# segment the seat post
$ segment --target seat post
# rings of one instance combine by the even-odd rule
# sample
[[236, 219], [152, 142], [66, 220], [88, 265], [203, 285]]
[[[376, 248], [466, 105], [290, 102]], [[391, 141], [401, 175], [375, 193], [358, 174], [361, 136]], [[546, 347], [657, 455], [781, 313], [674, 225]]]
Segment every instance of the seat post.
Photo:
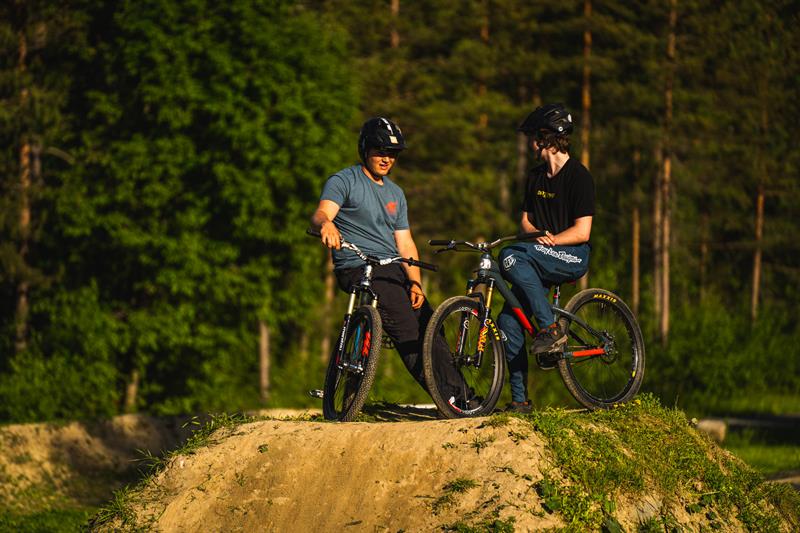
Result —
[[553, 305], [557, 307], [559, 306], [560, 294], [560, 284], [558, 284], [553, 287]]

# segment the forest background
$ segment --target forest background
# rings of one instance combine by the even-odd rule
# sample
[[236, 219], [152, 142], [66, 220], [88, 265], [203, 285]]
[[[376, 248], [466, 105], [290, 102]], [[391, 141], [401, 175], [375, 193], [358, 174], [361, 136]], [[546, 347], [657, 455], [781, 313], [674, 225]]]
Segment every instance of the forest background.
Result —
[[[643, 389], [692, 413], [800, 412], [800, 282], [800, 191], [798, 187], [800, 116], [800, 6], [795, 2], [738, 0], [722, 4], [684, 0], [531, 2], [519, 0], [211, 1], [10, 0], [0, 10], [0, 422], [104, 417], [124, 412], [188, 413], [316, 404], [306, 391], [319, 387], [345, 301], [334, 287], [327, 251], [304, 233], [326, 176], [357, 161], [356, 138], [362, 120], [380, 114], [397, 120], [409, 143], [393, 175], [408, 197], [411, 224], [423, 259], [440, 263], [440, 272], [424, 277], [432, 305], [462, 291], [475, 259], [472, 255], [433, 255], [428, 238], [486, 239], [516, 232], [524, 178], [531, 157], [515, 127], [539, 103], [560, 101], [571, 109], [577, 125], [571, 153], [591, 169], [598, 190], [589, 285], [615, 290], [634, 308], [646, 334], [647, 370]], [[429, 401], [395, 357], [384, 357], [372, 398], [401, 402]], [[536, 405], [573, 405], [554, 373], [531, 372], [530, 393]]]

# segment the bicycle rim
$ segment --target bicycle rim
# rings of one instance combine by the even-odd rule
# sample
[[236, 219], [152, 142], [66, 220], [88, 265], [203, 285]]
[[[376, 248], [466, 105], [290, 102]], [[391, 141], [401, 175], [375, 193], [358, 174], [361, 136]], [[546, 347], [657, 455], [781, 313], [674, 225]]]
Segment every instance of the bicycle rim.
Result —
[[349, 421], [355, 418], [363, 406], [373, 382], [377, 363], [380, 354], [382, 333], [377, 310], [364, 306], [355, 312], [346, 336], [343, 349], [340, 354], [335, 350], [329, 362], [325, 383], [325, 389], [323, 397], [323, 410], [325, 418], [331, 420]]
[[[644, 346], [639, 328], [631, 312], [617, 296], [609, 292], [590, 289], [578, 294], [569, 302], [567, 309], [594, 330], [596, 334], [580, 325], [578, 321], [572, 321], [569, 325], [566, 358], [559, 363], [559, 370], [566, 386], [579, 403], [589, 408], [606, 408], [630, 400], [638, 391], [641, 385], [644, 369]], [[561, 319], [562, 326], [567, 323], [566, 319]]]
[[[505, 358], [498, 328], [492, 322], [484, 328], [480, 316], [480, 306], [475, 300], [465, 297], [455, 297], [443, 303], [435, 313], [426, 332], [423, 354], [426, 379], [433, 399], [442, 414], [449, 418], [481, 416], [491, 413], [499, 398], [503, 383], [505, 367]], [[458, 394], [435, 361], [436, 356], [448, 359], [441, 365], [448, 365], [462, 376], [465, 385]], [[477, 359], [478, 346], [483, 346], [484, 353], [481, 359]]]

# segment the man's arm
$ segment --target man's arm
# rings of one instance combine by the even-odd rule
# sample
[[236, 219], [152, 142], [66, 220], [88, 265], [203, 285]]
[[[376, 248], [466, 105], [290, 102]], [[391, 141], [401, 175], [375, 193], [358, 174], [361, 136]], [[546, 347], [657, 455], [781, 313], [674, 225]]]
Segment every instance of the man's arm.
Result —
[[[421, 272], [419, 267], [409, 265], [403, 262], [403, 266], [406, 270], [411, 285], [410, 290], [410, 297], [413, 309], [418, 309], [424, 302], [424, 295], [421, 283]], [[419, 260], [418, 250], [412, 236], [410, 229], [396, 230], [394, 234], [399, 254], [403, 257]]]
[[[589, 241], [591, 230], [593, 216], [592, 215], [575, 219], [574, 224], [559, 234], [548, 234], [542, 237], [537, 238], [536, 242], [549, 246], [553, 246], [560, 245], [564, 246], [569, 245], [578, 245]], [[539, 231], [531, 222], [528, 212], [522, 212], [521, 229], [524, 232], [532, 232]]]
[[521, 232], [524, 233], [530, 233], [534, 232], [539, 231], [532, 223], [532, 218], [531, 213], [524, 211], [523, 210], [520, 224]]
[[562, 232], [556, 235], [552, 235], [553, 245], [579, 245], [588, 242], [590, 237], [592, 224], [593, 216], [589, 215], [575, 219], [574, 224]]
[[321, 233], [321, 239], [324, 245], [330, 248], [334, 248], [339, 249], [341, 245], [341, 235], [333, 222], [341, 206], [330, 200], [321, 200], [317, 209], [311, 217], [311, 223], [312, 227]]

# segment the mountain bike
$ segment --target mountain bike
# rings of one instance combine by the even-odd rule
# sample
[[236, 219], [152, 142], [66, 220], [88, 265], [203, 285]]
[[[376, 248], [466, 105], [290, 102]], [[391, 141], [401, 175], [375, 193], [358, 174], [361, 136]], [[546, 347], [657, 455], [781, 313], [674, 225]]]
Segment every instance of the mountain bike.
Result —
[[[409, 258], [397, 257], [380, 258], [363, 253], [356, 245], [342, 239], [340, 247], [353, 251], [364, 263], [362, 277], [349, 288], [349, 301], [337, 342], [334, 348], [327, 368], [322, 396], [324, 417], [329, 420], [352, 421], [362, 409], [374, 381], [378, 361], [383, 343], [383, 331], [382, 322], [377, 309], [379, 297], [371, 287], [374, 266], [403, 263], [435, 271], [438, 266]], [[319, 232], [309, 229], [307, 234], [319, 238]]]
[[[506, 359], [503, 341], [504, 335], [494, 323], [491, 306], [495, 288], [499, 291], [526, 332], [533, 337], [537, 330], [526, 316], [519, 301], [503, 278], [493, 252], [498, 246], [510, 241], [530, 240], [544, 235], [543, 231], [498, 238], [491, 242], [472, 242], [460, 240], [430, 240], [429, 245], [442, 247], [436, 253], [451, 251], [474, 251], [481, 254], [475, 277], [467, 282], [465, 295], [452, 297], [444, 301], [435, 311], [426, 330], [423, 347], [423, 361], [425, 376], [432, 397], [440, 412], [448, 418], [479, 416], [491, 413], [499, 398], [503, 385]], [[586, 289], [575, 294], [564, 307], [560, 307], [560, 285], [554, 285], [552, 311], [555, 321], [567, 335], [567, 343], [556, 352], [547, 355], [557, 366], [565, 386], [580, 404], [590, 409], [606, 408], [629, 401], [641, 388], [645, 368], [645, 348], [641, 330], [632, 312], [619, 296], [604, 289]], [[446, 398], [432, 370], [433, 345], [442, 342], [436, 337], [444, 337], [452, 363], [464, 376], [480, 404], [469, 410], [459, 409], [456, 398]], [[537, 365], [544, 367], [537, 357]]]

